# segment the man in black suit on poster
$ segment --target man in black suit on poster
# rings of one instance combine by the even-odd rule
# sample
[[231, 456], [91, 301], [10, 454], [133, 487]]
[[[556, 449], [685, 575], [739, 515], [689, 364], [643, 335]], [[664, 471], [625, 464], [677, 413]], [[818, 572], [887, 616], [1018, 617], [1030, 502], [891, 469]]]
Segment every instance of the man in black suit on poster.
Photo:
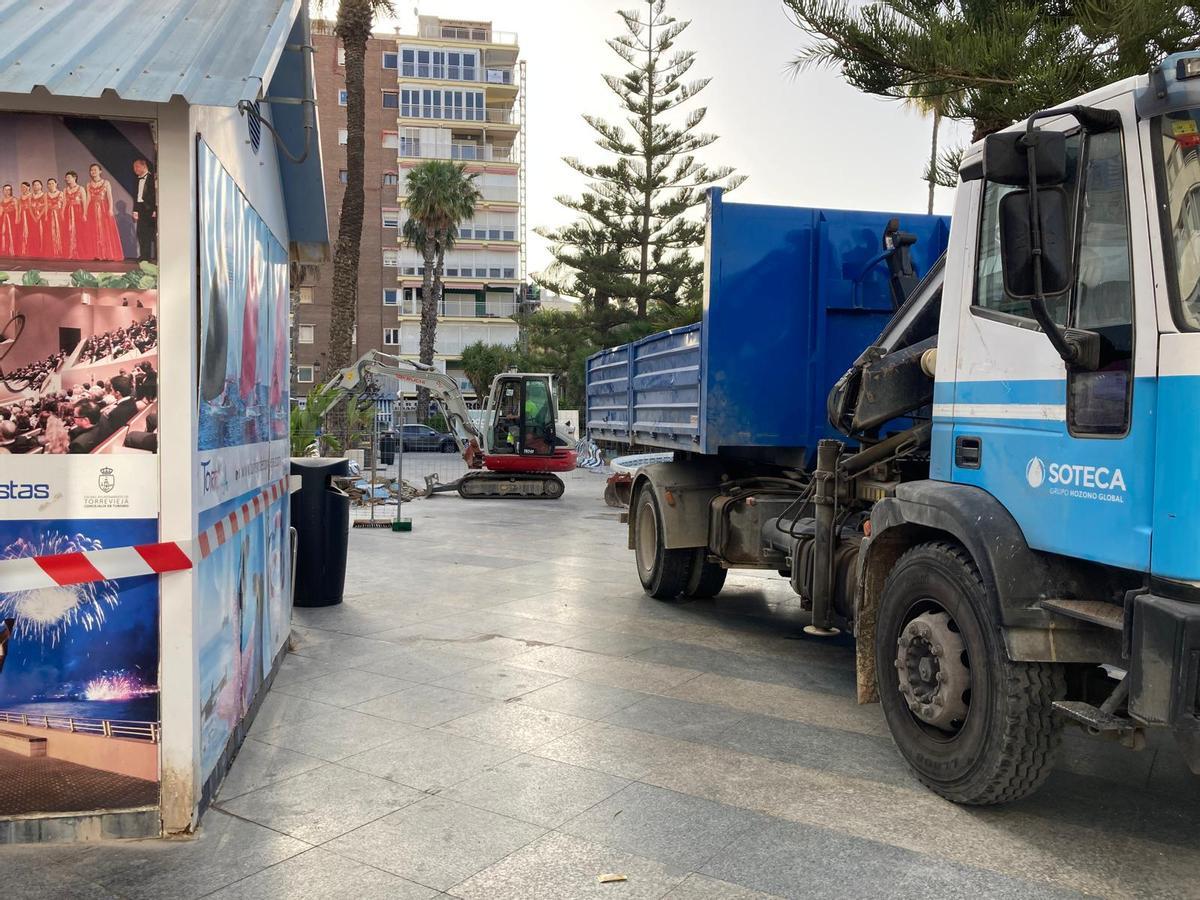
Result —
[[133, 161], [133, 169], [136, 179], [134, 194], [133, 215], [136, 225], [139, 261], [154, 261], [156, 257], [157, 198], [155, 177], [150, 171], [148, 161], [142, 157]]

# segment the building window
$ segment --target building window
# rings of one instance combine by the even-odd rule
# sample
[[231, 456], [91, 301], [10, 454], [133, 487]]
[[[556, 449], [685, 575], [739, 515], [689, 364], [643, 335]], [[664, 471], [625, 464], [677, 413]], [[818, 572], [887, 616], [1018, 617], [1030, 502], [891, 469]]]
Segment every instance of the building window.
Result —
[[384, 91], [382, 95], [382, 104], [384, 109], [399, 109], [399, 95], [397, 91]]
[[338, 141], [339, 145], [346, 145], [348, 141], [348, 129], [338, 129]]
[[338, 91], [338, 104], [341, 106], [346, 106], [348, 101], [348, 92], [345, 88]]
[[383, 304], [389, 306], [394, 306], [398, 305], [399, 291], [396, 289], [385, 289], [383, 292]]
[[382, 183], [385, 185], [399, 185], [399, 178], [396, 172], [384, 172]]
[[384, 52], [382, 55], [382, 67], [385, 69], [389, 69], [394, 70], [398, 68], [398, 54], [395, 52]]
[[301, 304], [312, 304], [314, 301], [314, 289], [310, 286], [301, 286], [298, 291], [299, 297], [298, 302]]
[[398, 146], [398, 137], [397, 132], [385, 131], [383, 133], [382, 146], [385, 148], [396, 149]]
[[383, 331], [383, 344], [386, 346], [400, 346], [400, 328], [385, 328]]
[[298, 342], [301, 344], [313, 344], [315, 341], [315, 326], [310, 324], [302, 324], [298, 326]]
[[400, 225], [400, 213], [398, 209], [388, 209], [384, 208], [382, 212], [382, 226], [386, 228], [398, 228]]
[[313, 366], [297, 366], [297, 374], [296, 379], [298, 383], [307, 383], [309, 384], [314, 382], [314, 370]]
[[347, 170], [339, 170], [338, 178], [341, 183], [347, 183], [348, 179], [348, 174]]
[[339, 45], [337, 49], [337, 64], [340, 68], [345, 66], [345, 48]]
[[399, 250], [383, 250], [383, 263], [384, 267], [395, 268], [399, 265]]

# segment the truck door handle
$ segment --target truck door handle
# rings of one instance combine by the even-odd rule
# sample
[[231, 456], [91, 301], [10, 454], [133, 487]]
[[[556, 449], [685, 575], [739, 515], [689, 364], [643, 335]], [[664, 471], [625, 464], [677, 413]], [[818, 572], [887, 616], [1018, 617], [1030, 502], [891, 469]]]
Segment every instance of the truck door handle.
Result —
[[966, 469], [980, 469], [982, 460], [982, 438], [975, 436], [961, 436], [956, 438], [955, 445], [954, 463], [956, 467]]

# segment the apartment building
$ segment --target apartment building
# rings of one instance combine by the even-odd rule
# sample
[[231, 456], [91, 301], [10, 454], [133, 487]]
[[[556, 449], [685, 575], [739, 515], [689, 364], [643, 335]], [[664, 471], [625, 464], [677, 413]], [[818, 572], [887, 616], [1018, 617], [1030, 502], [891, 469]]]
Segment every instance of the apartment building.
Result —
[[[426, 159], [455, 159], [474, 175], [482, 196], [472, 218], [461, 225], [455, 248], [446, 254], [444, 275], [445, 295], [441, 305], [435, 347], [435, 365], [458, 379], [470, 401], [474, 393], [460, 369], [462, 348], [474, 342], [516, 343], [520, 334], [516, 320], [525, 280], [522, 66], [516, 35], [493, 30], [491, 23], [420, 16], [414, 34], [376, 35], [368, 42], [366, 76], [366, 153], [365, 202], [355, 354], [374, 348], [415, 359], [419, 350], [421, 284], [424, 272], [421, 255], [402, 241], [407, 172]], [[337, 234], [345, 177], [345, 59], [330, 26], [314, 23], [321, 138], [332, 236]], [[314, 284], [303, 287], [295, 318], [295, 395], [303, 395], [310, 384], [328, 379], [327, 351], [333, 264], [327, 264]]]

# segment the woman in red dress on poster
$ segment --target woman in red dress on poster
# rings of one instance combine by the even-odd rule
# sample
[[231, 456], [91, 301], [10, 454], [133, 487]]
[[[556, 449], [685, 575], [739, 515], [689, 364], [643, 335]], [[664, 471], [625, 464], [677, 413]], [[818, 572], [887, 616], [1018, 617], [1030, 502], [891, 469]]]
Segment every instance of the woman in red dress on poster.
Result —
[[30, 226], [30, 203], [31, 189], [30, 182], [20, 182], [18, 202], [18, 223], [16, 239], [17, 257], [27, 257], [31, 255]]
[[87, 241], [86, 214], [86, 193], [83, 187], [78, 184], [78, 176], [75, 171], [70, 170], [65, 173], [66, 186], [63, 191], [65, 204], [64, 215], [65, 258], [76, 260], [91, 260], [93, 255]]
[[46, 195], [47, 205], [47, 214], [44, 231], [44, 252], [47, 257], [58, 259], [68, 259], [65, 226], [65, 210], [66, 200], [65, 195], [59, 190], [56, 178], [48, 178]]
[[93, 259], [116, 261], [123, 260], [124, 254], [115, 219], [115, 211], [111, 183], [101, 177], [102, 169], [94, 162], [89, 168], [90, 179], [87, 185], [86, 230], [88, 235]]
[[0, 196], [0, 257], [17, 257], [17, 237], [19, 206], [11, 184], [4, 184], [2, 190], [2, 196]]
[[44, 192], [41, 180], [35, 179], [32, 183], [32, 191], [28, 201], [29, 214], [28, 257], [44, 258], [49, 256], [47, 241], [48, 198]]

